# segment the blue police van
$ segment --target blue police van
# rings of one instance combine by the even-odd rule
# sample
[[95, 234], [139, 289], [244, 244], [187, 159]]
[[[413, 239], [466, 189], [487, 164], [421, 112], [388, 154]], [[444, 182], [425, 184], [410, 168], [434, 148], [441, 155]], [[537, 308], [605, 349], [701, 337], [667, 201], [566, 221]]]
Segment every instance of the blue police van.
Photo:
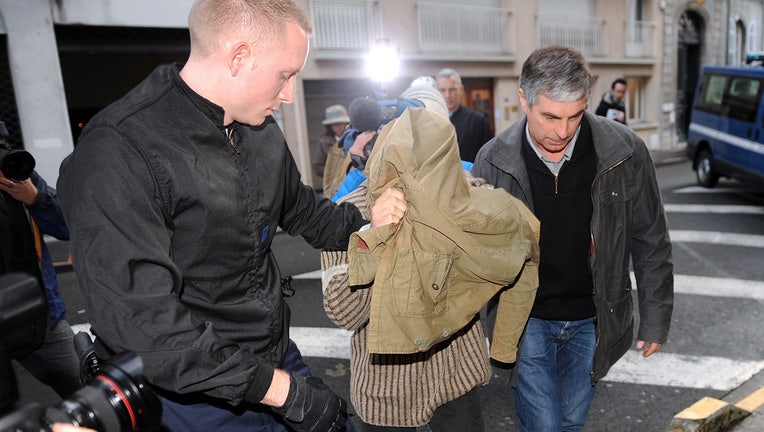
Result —
[[764, 104], [762, 100], [764, 93], [764, 66], [705, 66], [695, 94], [688, 135], [687, 154], [691, 161], [699, 184], [708, 188], [714, 187], [721, 176], [736, 179], [743, 182], [764, 186]]

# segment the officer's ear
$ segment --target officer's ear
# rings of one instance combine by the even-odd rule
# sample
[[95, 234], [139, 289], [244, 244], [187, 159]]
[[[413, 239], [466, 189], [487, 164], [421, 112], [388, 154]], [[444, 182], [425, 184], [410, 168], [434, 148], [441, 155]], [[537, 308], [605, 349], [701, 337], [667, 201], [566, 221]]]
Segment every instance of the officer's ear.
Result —
[[233, 44], [228, 52], [228, 61], [227, 65], [230, 71], [232, 76], [237, 76], [250, 60], [252, 61], [251, 54], [252, 56], [252, 50], [250, 44], [244, 41], [240, 41]]

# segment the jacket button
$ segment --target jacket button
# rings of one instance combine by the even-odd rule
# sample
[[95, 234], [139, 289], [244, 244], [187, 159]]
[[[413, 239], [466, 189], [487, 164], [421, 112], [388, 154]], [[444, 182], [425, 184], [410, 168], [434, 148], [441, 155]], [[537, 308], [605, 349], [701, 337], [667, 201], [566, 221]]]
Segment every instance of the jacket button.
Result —
[[618, 192], [613, 191], [612, 193], [611, 191], [611, 195], [614, 197], [617, 197], [618, 196]]
[[438, 290], [439, 288], [438, 284], [434, 284], [436, 283], [432, 284], [432, 289], [434, 290]]

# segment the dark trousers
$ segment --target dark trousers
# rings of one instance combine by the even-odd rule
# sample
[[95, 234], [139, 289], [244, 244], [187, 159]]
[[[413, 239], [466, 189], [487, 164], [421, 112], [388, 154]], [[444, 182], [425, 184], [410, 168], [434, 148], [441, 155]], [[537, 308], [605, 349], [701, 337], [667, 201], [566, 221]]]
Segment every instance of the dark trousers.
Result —
[[[208, 432], [212, 431], [239, 432], [288, 432], [287, 428], [281, 421], [280, 416], [273, 413], [269, 407], [262, 405], [252, 405], [247, 409], [238, 409], [224, 404], [212, 405], [205, 403], [192, 403], [188, 404], [171, 401], [165, 398], [161, 398], [163, 411], [162, 421], [166, 431], [183, 432]], [[291, 340], [282, 369], [291, 372], [304, 376], [310, 376], [310, 370], [303, 360], [300, 352], [295, 344]], [[349, 427], [348, 432], [352, 431], [352, 426], [348, 420]]]
[[[434, 413], [432, 418], [429, 423], [430, 430], [433, 432], [483, 432], [484, 426], [481, 411], [481, 407], [480, 398], [476, 387], [464, 395], [437, 408]], [[391, 427], [371, 425], [361, 422], [361, 427], [363, 432], [414, 432], [419, 429], [415, 427]]]

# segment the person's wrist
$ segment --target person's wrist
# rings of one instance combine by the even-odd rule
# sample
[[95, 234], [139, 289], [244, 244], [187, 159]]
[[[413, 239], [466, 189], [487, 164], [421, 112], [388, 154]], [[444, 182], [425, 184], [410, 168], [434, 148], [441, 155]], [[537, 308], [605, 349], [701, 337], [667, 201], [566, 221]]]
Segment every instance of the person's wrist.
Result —
[[295, 379], [294, 374], [289, 374], [289, 387], [285, 398], [283, 403], [279, 406], [274, 406], [273, 410], [285, 417], [288, 417], [288, 413], [290, 409], [294, 404], [297, 397], [298, 389], [298, 385]]

